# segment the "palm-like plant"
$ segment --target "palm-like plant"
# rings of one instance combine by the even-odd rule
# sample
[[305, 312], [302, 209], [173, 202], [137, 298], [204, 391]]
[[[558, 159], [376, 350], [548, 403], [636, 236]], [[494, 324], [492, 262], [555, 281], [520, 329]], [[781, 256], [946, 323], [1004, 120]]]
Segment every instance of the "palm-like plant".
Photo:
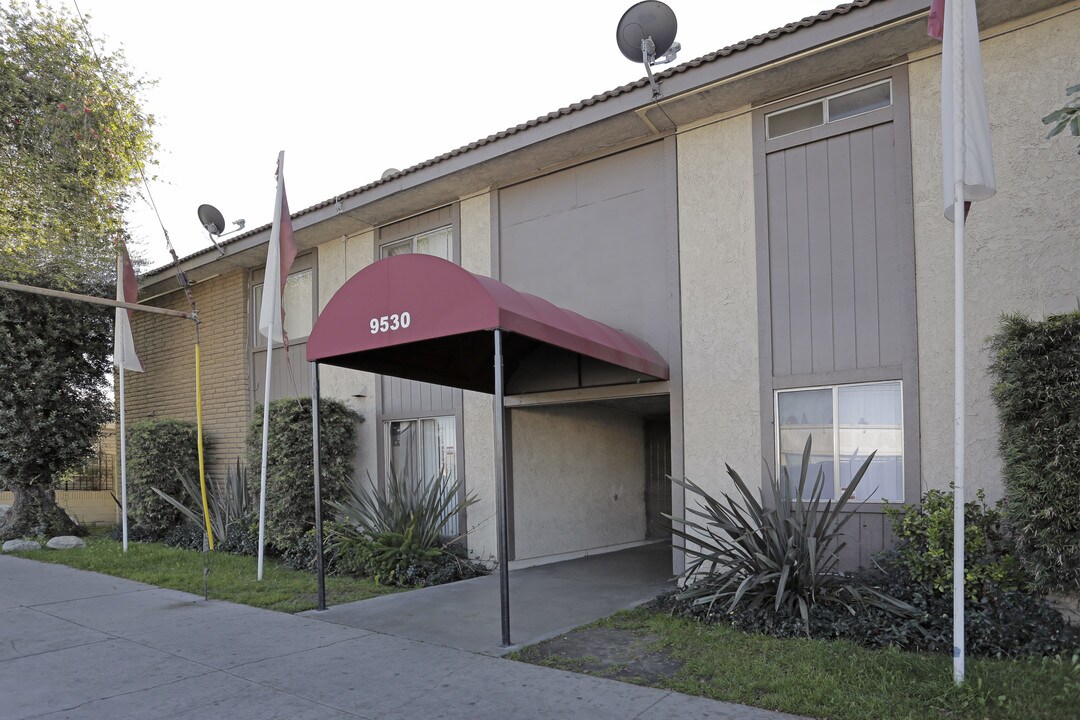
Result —
[[[249, 498], [246, 487], [246, 470], [237, 459], [234, 467], [229, 468], [224, 485], [219, 488], [210, 477], [206, 477], [207, 501], [210, 512], [210, 523], [216, 542], [224, 542], [232, 525], [243, 519], [248, 510]], [[185, 519], [199, 528], [205, 528], [205, 522], [203, 517], [201, 487], [196, 480], [176, 471], [177, 476], [180, 480], [194, 509], [156, 487], [149, 488], [160, 497], [181, 512]]]
[[413, 540], [418, 546], [425, 549], [442, 546], [442, 530], [450, 519], [460, 510], [477, 502], [477, 496], [471, 495], [462, 502], [458, 500], [460, 481], [445, 473], [436, 476], [426, 483], [415, 481], [391, 470], [389, 475], [385, 494], [369, 486], [358, 486], [353, 483], [348, 484], [345, 502], [330, 501], [330, 505], [340, 513], [347, 523], [366, 536], [373, 538], [389, 533], [399, 535], [410, 533]]
[[684, 575], [687, 584], [678, 598], [695, 604], [726, 605], [725, 612], [732, 612], [743, 604], [751, 610], [771, 604], [774, 613], [801, 618], [809, 636], [812, 608], [819, 604], [838, 604], [853, 614], [859, 606], [869, 605], [900, 614], [914, 613], [914, 608], [838, 570], [840, 552], [845, 546], [842, 530], [855, 513], [844, 509], [873, 460], [874, 452], [869, 455], [838, 499], [821, 502], [826, 479], [820, 467], [807, 500], [805, 493], [812, 441], [807, 437], [797, 486], [793, 493], [786, 470], [782, 468], [780, 482], [770, 472], [771, 506], [759, 501], [734, 469], [727, 465], [727, 471], [738, 490], [741, 502], [725, 493], [719, 500], [688, 479], [671, 479], [699, 498], [697, 507], [686, 507], [687, 519], [668, 517], [677, 527], [671, 528], [674, 535], [686, 541], [685, 552], [693, 559]]

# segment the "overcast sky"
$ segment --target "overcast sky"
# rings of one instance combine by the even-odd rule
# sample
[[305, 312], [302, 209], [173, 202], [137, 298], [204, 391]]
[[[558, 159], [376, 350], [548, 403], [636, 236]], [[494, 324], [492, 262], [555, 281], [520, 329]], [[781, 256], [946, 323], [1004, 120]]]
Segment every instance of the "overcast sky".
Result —
[[[181, 257], [210, 245], [195, 216], [198, 204], [213, 203], [229, 221], [245, 217], [249, 229], [270, 221], [273, 209], [275, 161], [279, 150], [285, 150], [285, 177], [293, 212], [378, 179], [386, 168], [403, 169], [473, 141], [643, 77], [643, 68], [623, 58], [615, 45], [615, 28], [632, 0], [548, 0], [536, 3], [478, 0], [452, 2], [307, 0], [300, 2], [230, 0], [151, 3], [128, 0], [48, 0], [54, 5], [78, 1], [95, 37], [104, 37], [106, 49], [123, 48], [132, 67], [158, 83], [146, 96], [147, 110], [157, 118], [155, 137], [161, 147], [150, 188], [173, 243]], [[679, 22], [680, 63], [834, 6], [830, 0], [669, 0]], [[141, 201], [129, 217], [141, 253], [156, 267], [168, 260], [163, 234], [147, 204]]]

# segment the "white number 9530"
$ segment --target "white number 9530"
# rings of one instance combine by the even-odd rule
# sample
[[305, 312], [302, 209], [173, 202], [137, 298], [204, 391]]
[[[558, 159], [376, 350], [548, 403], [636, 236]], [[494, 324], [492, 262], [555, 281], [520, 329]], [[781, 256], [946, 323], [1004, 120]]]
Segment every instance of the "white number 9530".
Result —
[[409, 312], [403, 312], [399, 314], [384, 315], [378, 318], [370, 318], [369, 325], [371, 334], [375, 334], [388, 332], [410, 327], [411, 321], [411, 317]]

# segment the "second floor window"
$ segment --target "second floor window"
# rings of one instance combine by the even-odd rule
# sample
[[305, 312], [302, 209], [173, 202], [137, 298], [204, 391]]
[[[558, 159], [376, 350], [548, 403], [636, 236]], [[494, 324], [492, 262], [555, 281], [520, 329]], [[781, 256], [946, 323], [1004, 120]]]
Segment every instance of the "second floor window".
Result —
[[431, 255], [452, 261], [453, 232], [451, 227], [445, 227], [419, 234], [380, 246], [380, 259], [396, 255], [414, 253]]

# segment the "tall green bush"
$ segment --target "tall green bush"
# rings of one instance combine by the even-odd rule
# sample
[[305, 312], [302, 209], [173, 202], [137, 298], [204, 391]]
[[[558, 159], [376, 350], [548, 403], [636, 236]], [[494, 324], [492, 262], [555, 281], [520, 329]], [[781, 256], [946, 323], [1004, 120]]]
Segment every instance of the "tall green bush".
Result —
[[[160, 539], [173, 527], [183, 522], [180, 512], [156, 494], [151, 488], [155, 487], [175, 497], [181, 497], [184, 493], [181, 477], [198, 478], [197, 426], [194, 422], [170, 419], [160, 419], [136, 422], [129, 425], [127, 431], [128, 469], [127, 467], [129, 521], [140, 536], [149, 539]], [[207, 443], [204, 435], [204, 450]]]
[[1005, 491], [1004, 511], [1015, 537], [1018, 557], [1037, 589], [1080, 592], [1080, 313], [1076, 312], [1035, 321], [1016, 315], [1003, 316], [1000, 331], [989, 340], [993, 356], [990, 368], [996, 382], [992, 394], [998, 408]]
[[[266, 511], [266, 541], [279, 552], [283, 552], [297, 542], [314, 524], [314, 507], [311, 399], [290, 398], [270, 402]], [[321, 441], [322, 497], [327, 502], [344, 500], [357, 446], [357, 426], [362, 420], [361, 416], [338, 401], [323, 399], [320, 403], [320, 436]], [[252, 499], [257, 505], [261, 478], [262, 410], [259, 406], [249, 426], [247, 435], [248, 465], [248, 481]]]

